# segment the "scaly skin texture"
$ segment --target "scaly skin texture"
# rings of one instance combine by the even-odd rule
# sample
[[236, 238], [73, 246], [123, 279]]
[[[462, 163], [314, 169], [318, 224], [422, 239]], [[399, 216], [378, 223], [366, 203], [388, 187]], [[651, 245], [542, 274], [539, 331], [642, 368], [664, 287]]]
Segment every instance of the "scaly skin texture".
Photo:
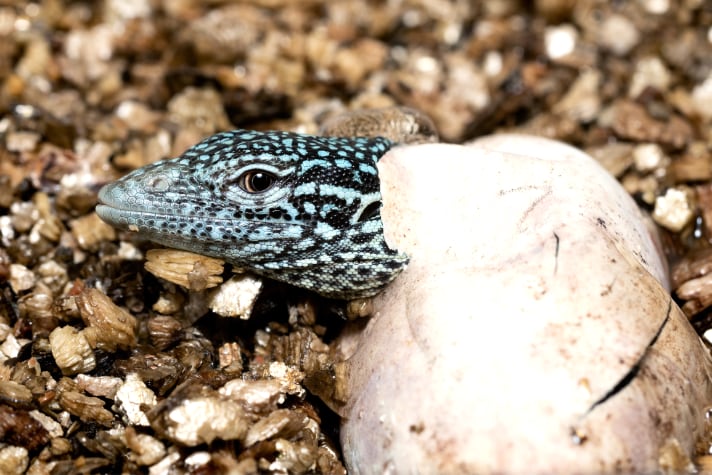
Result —
[[135, 231], [150, 240], [171, 247], [220, 258], [255, 273], [313, 291], [330, 298], [350, 299], [374, 295], [395, 278], [408, 262], [407, 256], [389, 248], [384, 239], [380, 210], [381, 198], [376, 162], [393, 144], [385, 138], [345, 138], [313, 136], [280, 131], [266, 132], [235, 130], [214, 135], [192, 147], [175, 159], [166, 160], [141, 168], [101, 189], [96, 211], [103, 220], [119, 228]]

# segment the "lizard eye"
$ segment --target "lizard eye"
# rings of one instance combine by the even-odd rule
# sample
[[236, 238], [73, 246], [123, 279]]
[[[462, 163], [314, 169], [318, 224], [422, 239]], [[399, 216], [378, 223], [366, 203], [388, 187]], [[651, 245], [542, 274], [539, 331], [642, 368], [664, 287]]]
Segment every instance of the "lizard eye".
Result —
[[249, 193], [260, 193], [266, 191], [271, 188], [276, 181], [276, 176], [271, 173], [261, 170], [250, 170], [241, 175], [238, 180], [238, 186], [243, 190]]

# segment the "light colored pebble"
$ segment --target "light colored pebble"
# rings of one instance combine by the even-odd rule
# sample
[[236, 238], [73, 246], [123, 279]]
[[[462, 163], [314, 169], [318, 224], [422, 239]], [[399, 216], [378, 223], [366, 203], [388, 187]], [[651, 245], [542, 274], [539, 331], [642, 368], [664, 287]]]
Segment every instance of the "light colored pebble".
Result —
[[688, 194], [685, 190], [677, 188], [671, 188], [666, 191], [665, 195], [657, 197], [655, 201], [655, 206], [653, 214], [653, 218], [655, 222], [671, 231], [676, 232], [680, 231], [690, 222], [693, 217], [694, 213], [693, 207]]
[[11, 380], [4, 381], [0, 380], [0, 398], [4, 401], [8, 401], [16, 404], [27, 405], [31, 403], [33, 398], [32, 393], [26, 386]]
[[631, 82], [628, 95], [632, 98], [637, 97], [645, 88], [650, 87], [654, 88], [661, 92], [666, 92], [670, 85], [671, 79], [671, 75], [668, 69], [659, 57], [655, 56], [643, 58], [637, 61]]
[[694, 315], [712, 305], [712, 299], [710, 295], [710, 289], [712, 289], [712, 273], [707, 273], [695, 278], [688, 280], [675, 289], [675, 294], [681, 299], [685, 301], [682, 308], [688, 316]]
[[61, 410], [57, 415], [57, 420], [64, 429], [68, 429], [71, 425], [73, 421], [72, 420], [71, 414], [66, 410]]
[[235, 275], [212, 292], [207, 300], [211, 310], [217, 314], [224, 317], [238, 317], [242, 319], [249, 319], [252, 310], [262, 288], [262, 279], [248, 274]]
[[653, 206], [657, 197], [656, 193], [658, 188], [658, 181], [654, 175], [647, 175], [643, 177], [639, 177], [634, 174], [627, 174], [622, 178], [621, 183], [627, 192], [632, 195], [639, 195], [644, 202]]
[[6, 323], [0, 323], [0, 341], [5, 341], [6, 338], [11, 334], [12, 334], [12, 328]]
[[17, 131], [7, 134], [5, 145], [6, 149], [11, 152], [27, 152], [35, 149], [41, 138], [40, 134], [34, 132], [24, 131]]
[[659, 15], [662, 15], [668, 12], [670, 5], [670, 0], [639, 0], [639, 2], [648, 13]]
[[114, 174], [109, 172], [108, 168], [104, 165], [109, 161], [109, 157], [116, 154], [116, 150], [115, 145], [101, 140], [78, 138], [75, 141], [74, 150], [76, 155], [82, 158], [82, 163], [89, 164], [95, 164], [96, 167], [86, 167], [82, 166], [73, 173], [68, 173], [63, 176], [60, 181], [61, 186], [60, 195], [66, 193], [73, 193], [68, 190], [83, 189], [86, 191], [86, 187], [91, 187], [103, 181], [107, 181], [116, 178]]
[[690, 474], [698, 472], [697, 468], [692, 461], [689, 453], [680, 445], [679, 441], [673, 438], [668, 440], [661, 449], [659, 455], [659, 465], [662, 473], [675, 473], [679, 474], [684, 473]]
[[244, 408], [254, 413], [263, 413], [276, 408], [278, 404], [283, 403], [286, 397], [281, 384], [278, 380], [258, 380], [252, 381], [239, 379], [235, 379], [227, 382], [224, 386], [219, 389], [220, 394], [240, 403]]
[[146, 104], [133, 100], [127, 100], [120, 103], [117, 107], [115, 112], [116, 116], [126, 123], [127, 126], [132, 130], [144, 131], [155, 126], [155, 123], [159, 121], [161, 117], [159, 113], [151, 110]]
[[574, 120], [586, 123], [593, 121], [598, 115], [601, 109], [600, 90], [601, 74], [596, 70], [591, 69], [583, 72], [572, 85], [564, 97], [554, 106], [553, 110], [557, 113], [564, 114]]
[[243, 363], [242, 362], [242, 352], [240, 346], [237, 342], [226, 342], [218, 348], [218, 367], [229, 373], [235, 373], [239, 374], [242, 370]]
[[[72, 444], [68, 439], [61, 437], [58, 438], [55, 438], [50, 441], [49, 451], [53, 456], [58, 458], [63, 455], [69, 454], [73, 448]], [[36, 463], [40, 460], [38, 459], [33, 462], [26, 475], [45, 475], [52, 472], [56, 464], [60, 461], [56, 459], [46, 465], [40, 465]]]
[[347, 303], [346, 312], [346, 318], [350, 320], [360, 318], [364, 318], [373, 315], [374, 310], [373, 307], [373, 303], [372, 299], [368, 298], [364, 298], [362, 299], [357, 299], [351, 300]]
[[109, 25], [100, 25], [89, 30], [72, 30], [66, 38], [64, 51], [68, 58], [82, 62], [84, 66], [80, 67], [82, 71], [86, 71], [88, 78], [94, 79], [99, 77], [104, 74], [106, 61], [113, 56], [113, 34]]
[[162, 293], [152, 307], [153, 310], [159, 314], [168, 315], [174, 314], [180, 310], [184, 304], [184, 299], [179, 293]]
[[116, 230], [111, 226], [100, 219], [96, 213], [92, 213], [72, 220], [69, 224], [73, 235], [82, 250], [95, 250], [100, 242], [105, 241], [111, 241], [116, 239]]
[[131, 373], [126, 377], [126, 381], [118, 389], [114, 398], [117, 407], [123, 413], [128, 424], [143, 426], [149, 426], [150, 424], [145, 412], [157, 404], [157, 400], [156, 396], [137, 375]]
[[179, 453], [177, 448], [174, 447], [172, 450], [169, 450], [168, 454], [149, 468], [149, 475], [165, 475], [174, 473], [175, 469], [174, 465], [178, 463], [182, 458], [181, 454]]
[[43, 282], [54, 290], [60, 290], [68, 281], [67, 269], [54, 260], [48, 260], [37, 267], [36, 272], [42, 282]]
[[138, 0], [108, 0], [105, 5], [104, 19], [109, 21], [114, 20], [128, 20], [148, 17], [152, 12], [151, 4]]
[[309, 418], [302, 412], [289, 409], [276, 409], [249, 427], [244, 442], [245, 446], [248, 447], [262, 441], [274, 438], [281, 438], [288, 439], [305, 427], [309, 423]]
[[185, 459], [185, 463], [189, 470], [194, 471], [199, 468], [206, 465], [211, 461], [212, 457], [210, 453], [206, 451], [198, 451], [191, 454]]
[[52, 354], [57, 365], [65, 375], [70, 375], [92, 371], [96, 365], [95, 357], [92, 349], [83, 333], [71, 326], [57, 327], [50, 333], [49, 337]]
[[[710, 121], [712, 120], [712, 71], [704, 81], [693, 88], [692, 95], [693, 103], [697, 111], [705, 120]], [[712, 28], [710, 30], [712, 33]]]
[[45, 414], [37, 410], [33, 410], [28, 414], [34, 419], [38, 421], [44, 428], [52, 439], [57, 438], [64, 436], [64, 431], [61, 425], [56, 421], [52, 418]]
[[133, 244], [125, 241], [121, 241], [117, 253], [118, 257], [124, 260], [134, 261], [143, 260], [144, 257], [142, 252]]
[[152, 249], [147, 252], [145, 267], [147, 271], [159, 277], [195, 292], [215, 287], [223, 282], [222, 276], [224, 263], [222, 260], [183, 251], [171, 249]]
[[503, 58], [501, 53], [497, 51], [490, 51], [485, 54], [483, 62], [483, 71], [487, 76], [491, 77], [495, 77], [502, 73], [503, 65]]
[[555, 60], [566, 56], [572, 53], [575, 49], [578, 37], [578, 33], [575, 27], [569, 24], [565, 24], [547, 28], [544, 35], [545, 49], [547, 55], [550, 59]]
[[130, 313], [113, 303], [111, 299], [98, 289], [86, 288], [75, 298], [81, 317], [87, 327], [83, 330], [84, 336], [91, 347], [113, 352], [119, 349], [129, 349], [135, 347], [137, 343], [136, 333], [138, 322]]
[[316, 461], [317, 451], [313, 449], [308, 442], [296, 441], [291, 441], [283, 439], [279, 439], [275, 441], [275, 449], [278, 454], [274, 461], [269, 464], [269, 470], [274, 473], [301, 473], [303, 474], [313, 472], [313, 468]]
[[61, 437], [55, 437], [50, 442], [50, 452], [55, 456], [67, 454], [71, 452], [73, 448], [72, 444], [67, 438]]
[[8, 358], [15, 358], [18, 354], [23, 345], [26, 341], [21, 341], [17, 339], [13, 334], [8, 334], [4, 342], [0, 346], [0, 352]]
[[665, 154], [662, 149], [658, 144], [652, 143], [636, 145], [633, 151], [633, 158], [636, 169], [642, 173], [648, 173], [664, 165]]
[[201, 136], [210, 135], [220, 130], [226, 130], [232, 128], [223, 106], [221, 96], [214, 90], [210, 88], [201, 89], [193, 87], [187, 87], [181, 92], [173, 96], [168, 103], [169, 120], [187, 129], [195, 128]]
[[153, 465], [157, 463], [165, 456], [166, 450], [162, 442], [158, 439], [150, 435], [137, 433], [132, 429], [127, 428], [125, 435], [127, 446], [130, 450], [128, 457], [140, 466], [144, 466]]
[[12, 224], [12, 218], [6, 215], [4, 216], [0, 216], [0, 237], [2, 240], [2, 244], [7, 247], [11, 241], [15, 238], [15, 232], [14, 228]]
[[54, 471], [59, 462], [55, 460], [48, 462], [35, 458], [30, 465], [25, 475], [45, 475]]
[[85, 392], [94, 396], [104, 397], [110, 399], [114, 398], [119, 387], [123, 384], [123, 380], [121, 378], [108, 376], [92, 376], [85, 374], [78, 374], [74, 379], [77, 384], [78, 388]]
[[209, 443], [216, 439], [225, 440], [238, 440], [244, 438], [248, 426], [248, 422], [241, 406], [233, 401], [217, 397], [197, 397], [183, 400], [178, 406], [171, 409], [166, 418], [166, 433], [173, 441], [189, 446], [194, 446], [204, 443]]
[[601, 44], [618, 56], [623, 56], [627, 54], [637, 45], [640, 40], [640, 34], [632, 21], [622, 15], [614, 14], [607, 17], [603, 22], [599, 31], [599, 40]]
[[14, 475], [12, 474], [22, 475], [28, 467], [29, 461], [29, 456], [28, 451], [23, 447], [11, 446], [7, 446], [0, 449], [0, 473], [7, 475]]
[[633, 146], [627, 143], [613, 142], [585, 150], [590, 155], [612, 175], [619, 178], [633, 163], [632, 152]]
[[428, 110], [429, 115], [433, 118], [443, 138], [452, 138], [461, 136], [467, 123], [472, 120], [475, 111], [480, 111], [486, 108], [491, 102], [490, 88], [486, 74], [465, 54], [458, 53], [445, 57], [446, 74], [444, 91], [439, 86], [443, 108], [434, 108]]
[[12, 288], [15, 293], [19, 293], [32, 288], [36, 282], [35, 274], [29, 269], [23, 265], [19, 264], [10, 264], [10, 272], [9, 281]]
[[62, 391], [58, 397], [58, 402], [61, 407], [72, 415], [79, 418], [84, 421], [91, 421], [96, 422], [106, 427], [111, 427], [114, 420], [113, 414], [104, 407], [104, 400], [99, 398], [86, 396], [76, 391]]
[[304, 373], [293, 367], [289, 366], [282, 362], [270, 362], [269, 369], [269, 375], [276, 380], [280, 382], [283, 391], [288, 394], [300, 397], [304, 395], [305, 391], [304, 387], [300, 384], [304, 377]]
[[30, 233], [30, 241], [35, 243], [39, 242], [40, 235], [53, 243], [58, 241], [64, 229], [64, 227], [59, 217], [54, 213], [48, 193], [43, 192], [38, 192], [33, 197], [33, 201], [37, 207], [40, 217]]
[[39, 78], [43, 77], [47, 73], [47, 69], [51, 67], [51, 63], [53, 55], [52, 50], [49, 44], [49, 39], [36, 36], [28, 38], [28, 43], [24, 48], [24, 54], [16, 66], [16, 73], [23, 78], [27, 78], [38, 84], [42, 82]]

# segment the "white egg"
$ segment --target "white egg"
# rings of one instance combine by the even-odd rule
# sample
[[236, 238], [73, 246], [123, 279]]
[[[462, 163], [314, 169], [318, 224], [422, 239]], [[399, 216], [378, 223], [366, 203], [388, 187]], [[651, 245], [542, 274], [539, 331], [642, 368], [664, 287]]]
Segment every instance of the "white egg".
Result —
[[382, 212], [388, 243], [411, 256], [409, 267], [373, 302], [376, 309], [347, 365], [349, 398], [344, 410], [341, 437], [349, 473], [560, 473], [617, 471], [652, 472], [666, 465], [670, 451], [690, 456], [703, 423], [705, 406], [712, 401], [710, 359], [700, 340], [668, 293], [666, 265], [643, 215], [618, 183], [591, 158], [570, 146], [542, 138], [504, 135], [483, 138], [468, 146], [432, 144], [397, 147], [379, 161], [384, 206]]

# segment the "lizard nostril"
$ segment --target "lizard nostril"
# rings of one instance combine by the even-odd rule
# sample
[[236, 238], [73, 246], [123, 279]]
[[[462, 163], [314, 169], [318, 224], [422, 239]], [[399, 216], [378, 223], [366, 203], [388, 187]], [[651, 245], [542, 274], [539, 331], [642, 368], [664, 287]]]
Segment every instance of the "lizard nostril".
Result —
[[170, 180], [166, 178], [166, 177], [162, 175], [158, 175], [150, 180], [147, 184], [151, 188], [156, 191], [161, 192], [168, 190], [170, 186]]

